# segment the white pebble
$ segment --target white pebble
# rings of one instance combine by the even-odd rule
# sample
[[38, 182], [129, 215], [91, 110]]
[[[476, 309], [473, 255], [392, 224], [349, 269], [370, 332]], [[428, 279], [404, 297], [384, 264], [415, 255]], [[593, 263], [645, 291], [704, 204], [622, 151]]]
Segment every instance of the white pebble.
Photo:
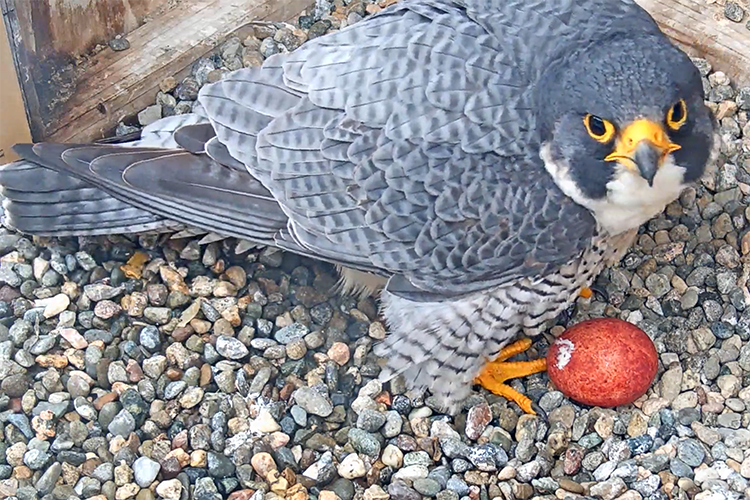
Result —
[[169, 480], [163, 481], [157, 485], [156, 490], [157, 495], [167, 500], [179, 500], [181, 493], [182, 489], [182, 485], [178, 479], [171, 479]]
[[346, 479], [353, 479], [362, 477], [366, 475], [366, 468], [362, 459], [355, 453], [351, 453], [345, 457], [339, 465], [338, 470], [340, 476]]
[[48, 319], [56, 316], [66, 309], [70, 304], [70, 298], [66, 295], [61, 293], [52, 297], [35, 301], [35, 307], [44, 307], [43, 316]]
[[381, 459], [384, 464], [391, 467], [395, 469], [401, 468], [403, 461], [403, 452], [394, 445], [390, 444], [385, 447]]
[[276, 421], [270, 413], [268, 409], [264, 408], [259, 411], [259, 412], [257, 417], [251, 422], [250, 427], [251, 431], [258, 433], [267, 434], [275, 432], [281, 429], [280, 425]]

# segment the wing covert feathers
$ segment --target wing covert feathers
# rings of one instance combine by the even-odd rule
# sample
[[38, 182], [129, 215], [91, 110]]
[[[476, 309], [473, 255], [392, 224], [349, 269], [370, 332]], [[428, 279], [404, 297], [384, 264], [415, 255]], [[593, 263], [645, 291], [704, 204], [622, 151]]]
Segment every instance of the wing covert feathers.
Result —
[[[500, 3], [494, 0], [404, 1], [337, 32], [307, 42], [292, 53], [272, 55], [259, 67], [241, 69], [201, 89], [195, 113], [162, 119], [145, 128], [138, 140], [122, 145], [37, 145], [20, 149], [25, 160], [0, 172], [11, 220], [21, 229], [59, 231], [61, 222], [51, 223], [56, 209], [72, 226], [91, 231], [98, 223], [120, 229], [173, 222], [215, 233], [273, 245], [363, 271], [398, 277], [392, 288], [405, 296], [437, 298], [477, 292], [521, 277], [549, 273], [586, 249], [596, 226], [591, 214], [563, 195], [544, 170], [539, 156], [540, 140], [535, 130], [534, 83], [547, 62], [541, 55], [566, 50], [582, 36], [622, 29], [658, 30], [653, 20], [632, 2], [605, 0], [512, 0]], [[23, 172], [45, 178], [32, 189]], [[129, 223], [115, 226], [116, 216]]]

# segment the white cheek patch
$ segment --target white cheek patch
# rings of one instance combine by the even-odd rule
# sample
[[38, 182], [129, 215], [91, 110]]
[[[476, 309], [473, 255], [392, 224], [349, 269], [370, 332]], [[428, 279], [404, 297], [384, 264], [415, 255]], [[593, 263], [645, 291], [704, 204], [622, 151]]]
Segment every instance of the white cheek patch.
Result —
[[562, 191], [576, 202], [592, 211], [601, 227], [611, 235], [617, 235], [637, 228], [663, 211], [667, 205], [677, 199], [685, 187], [684, 180], [685, 169], [674, 163], [674, 159], [670, 154], [657, 172], [652, 186], [637, 173], [622, 166], [617, 167], [613, 178], [607, 185], [608, 195], [602, 199], [592, 199], [584, 195], [570, 175], [567, 165], [555, 163], [552, 159], [548, 145], [542, 148], [540, 156], [545, 163], [545, 167]]
[[560, 370], [564, 369], [568, 364], [572, 358], [572, 354], [575, 349], [575, 344], [571, 341], [567, 339], [557, 339], [554, 344], [558, 346], [558, 350], [556, 358], [556, 368]]
[[614, 179], [607, 184], [609, 193], [607, 197], [610, 203], [626, 207], [655, 207], [667, 204], [677, 198], [684, 187], [683, 181], [685, 169], [675, 164], [673, 159], [670, 155], [662, 166], [658, 169], [652, 186], [637, 172], [618, 165]]

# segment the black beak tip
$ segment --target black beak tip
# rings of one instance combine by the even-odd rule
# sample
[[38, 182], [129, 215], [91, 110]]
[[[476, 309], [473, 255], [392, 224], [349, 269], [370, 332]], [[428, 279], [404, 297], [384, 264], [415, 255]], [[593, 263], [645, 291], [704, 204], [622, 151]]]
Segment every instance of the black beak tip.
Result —
[[653, 145], [647, 141], [643, 141], [637, 146], [635, 151], [634, 160], [642, 176], [648, 183], [650, 187], [653, 187], [655, 177], [657, 173], [661, 158], [661, 152]]

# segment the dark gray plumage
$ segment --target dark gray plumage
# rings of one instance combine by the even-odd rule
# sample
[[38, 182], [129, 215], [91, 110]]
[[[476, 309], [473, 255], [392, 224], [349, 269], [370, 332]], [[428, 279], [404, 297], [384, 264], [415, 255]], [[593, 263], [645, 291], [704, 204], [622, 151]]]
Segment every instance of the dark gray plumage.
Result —
[[[22, 231], [43, 234], [95, 233], [162, 228], [176, 223], [275, 246], [391, 279], [382, 298], [392, 334], [381, 349], [392, 373], [403, 372], [411, 385], [431, 387], [442, 403], [453, 407], [466, 393], [484, 358], [490, 358], [518, 332], [537, 333], [545, 321], [572, 301], [577, 288], [591, 282], [608, 259], [617, 261], [635, 228], [676, 198], [683, 186], [701, 176], [714, 146], [714, 125], [704, 105], [700, 77], [688, 58], [668, 42], [651, 18], [631, 0], [406, 0], [341, 31], [308, 42], [293, 53], [271, 56], [261, 68], [244, 68], [200, 90], [201, 111], [180, 128], [179, 116], [158, 122], [134, 144], [75, 147], [42, 144], [18, 150], [27, 160], [0, 170], [9, 223]], [[606, 160], [633, 120], [646, 119], [664, 129], [664, 115], [682, 98], [689, 119], [660, 138], [682, 148], [652, 160], [666, 162], [649, 182], [629, 171], [627, 161]], [[618, 132], [606, 141], [594, 140], [582, 122], [588, 113], [604, 119]], [[53, 188], [32, 185], [31, 170]]]

